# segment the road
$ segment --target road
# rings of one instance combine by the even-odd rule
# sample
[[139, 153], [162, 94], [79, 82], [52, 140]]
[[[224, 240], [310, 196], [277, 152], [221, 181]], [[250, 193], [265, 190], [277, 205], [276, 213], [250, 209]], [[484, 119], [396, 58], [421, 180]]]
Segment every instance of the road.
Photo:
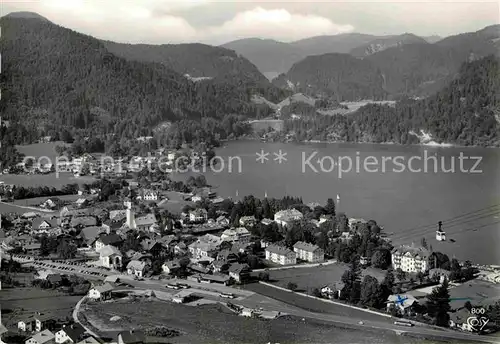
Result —
[[81, 305], [83, 302], [87, 297], [88, 296], [85, 296], [81, 299], [80, 299], [76, 305], [73, 310], [72, 315], [74, 322], [80, 324], [86, 331], [89, 334], [95, 338], [99, 338], [99, 336], [94, 332], [82, 323], [80, 321], [78, 317], [78, 314], [80, 310], [81, 306]]

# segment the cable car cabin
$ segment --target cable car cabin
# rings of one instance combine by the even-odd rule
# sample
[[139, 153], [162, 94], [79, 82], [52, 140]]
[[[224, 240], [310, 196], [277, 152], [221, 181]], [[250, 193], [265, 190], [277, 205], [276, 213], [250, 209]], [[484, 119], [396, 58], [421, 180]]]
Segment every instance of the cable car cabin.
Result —
[[442, 221], [439, 221], [438, 224], [438, 230], [436, 232], [436, 240], [439, 241], [446, 241], [446, 234], [442, 229]]
[[446, 233], [443, 231], [438, 230], [437, 232], [436, 230], [436, 240], [439, 241], [446, 241]]

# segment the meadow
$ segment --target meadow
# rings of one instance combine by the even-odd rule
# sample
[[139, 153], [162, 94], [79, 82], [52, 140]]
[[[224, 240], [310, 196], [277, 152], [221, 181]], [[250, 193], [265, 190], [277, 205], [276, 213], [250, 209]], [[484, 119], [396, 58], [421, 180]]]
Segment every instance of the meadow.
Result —
[[[347, 264], [339, 263], [332, 264], [314, 267], [292, 268], [280, 270], [273, 270], [268, 272], [272, 283], [281, 287], [287, 287], [287, 284], [291, 282], [297, 284], [297, 290], [311, 293], [314, 288], [321, 288], [332, 283], [340, 281], [343, 274], [349, 267]], [[385, 271], [371, 268], [361, 269], [363, 275], [369, 275], [375, 277], [380, 281], [385, 277]]]
[[0, 301], [2, 308], [2, 319], [3, 323], [7, 328], [11, 329], [16, 327], [17, 322], [39, 312], [44, 314], [48, 314], [55, 319], [66, 319], [66, 317], [71, 317], [72, 310], [81, 297], [79, 296], [71, 296], [52, 290], [45, 290], [33, 287], [23, 288], [10, 288], [2, 289], [0, 296]]

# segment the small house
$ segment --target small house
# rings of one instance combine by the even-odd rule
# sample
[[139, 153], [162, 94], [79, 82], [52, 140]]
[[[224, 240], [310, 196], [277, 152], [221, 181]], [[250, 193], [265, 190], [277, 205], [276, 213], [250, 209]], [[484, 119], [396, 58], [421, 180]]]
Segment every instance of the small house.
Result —
[[133, 260], [127, 264], [127, 272], [129, 275], [133, 275], [142, 278], [148, 270], [149, 267], [147, 263], [143, 261]]
[[234, 279], [237, 283], [241, 283], [248, 279], [250, 273], [250, 269], [248, 265], [246, 264], [235, 263], [230, 266], [228, 270], [229, 274], [230, 277]]
[[388, 311], [391, 307], [395, 307], [401, 315], [410, 315], [415, 314], [414, 309], [418, 302], [414, 296], [409, 294], [404, 294], [402, 295], [390, 295], [386, 303]]
[[468, 319], [469, 318], [473, 316], [466, 308], [463, 308], [455, 312], [449, 314], [450, 316], [449, 324], [450, 328], [457, 328], [463, 331], [472, 332], [474, 332], [474, 328], [469, 324]]
[[85, 332], [84, 328], [80, 324], [75, 323], [70, 325], [65, 326], [64, 325], [62, 329], [55, 333], [55, 342], [59, 344], [66, 343], [76, 343], [83, 339]]
[[52, 332], [48, 330], [45, 330], [38, 333], [37, 333], [27, 340], [26, 340], [25, 344], [47, 344], [54, 343], [55, 341], [55, 336]]
[[183, 290], [178, 293], [174, 295], [173, 294], [172, 301], [175, 303], [184, 303], [188, 301], [189, 301], [190, 298], [192, 298], [193, 294], [192, 292], [185, 290]]
[[116, 247], [120, 246], [123, 242], [123, 239], [118, 234], [114, 233], [110, 234], [102, 234], [96, 239], [95, 244], [95, 248], [96, 252], [98, 252], [104, 247], [108, 245], [111, 245]]
[[142, 344], [146, 342], [146, 338], [144, 332], [136, 330], [130, 330], [128, 331], [124, 331], [119, 333], [117, 337], [117, 343], [120, 344]]
[[247, 226], [250, 227], [254, 226], [256, 222], [256, 220], [255, 216], [244, 216], [240, 218], [239, 221], [240, 226], [247, 227]]
[[198, 223], [204, 222], [207, 220], [208, 214], [206, 210], [202, 208], [198, 208], [189, 212], [189, 219], [191, 222]]
[[111, 285], [112, 284], [106, 283], [105, 284], [97, 286], [93, 287], [95, 288], [90, 289], [88, 294], [90, 299], [95, 300], [102, 300], [100, 301], [112, 299], [111, 298], [112, 292], [115, 288]]
[[181, 267], [178, 260], [172, 260], [174, 261], [169, 261], [165, 262], [162, 266], [162, 269], [165, 274], [175, 274]]

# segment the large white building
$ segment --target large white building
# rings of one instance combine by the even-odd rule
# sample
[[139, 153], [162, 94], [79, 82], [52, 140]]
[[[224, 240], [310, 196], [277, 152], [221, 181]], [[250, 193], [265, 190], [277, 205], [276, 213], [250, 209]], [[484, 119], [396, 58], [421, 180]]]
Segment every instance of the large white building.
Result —
[[200, 259], [215, 256], [221, 245], [223, 241], [221, 238], [211, 234], [207, 234], [197, 239], [199, 240], [195, 242], [191, 243], [188, 247], [190, 253], [191, 253], [192, 257], [196, 259]]
[[293, 221], [297, 221], [303, 219], [303, 214], [299, 211], [295, 209], [286, 209], [288, 210], [283, 210], [276, 213], [275, 213], [274, 217], [274, 221], [280, 225], [285, 226], [289, 226]]
[[428, 260], [430, 255], [430, 251], [422, 247], [402, 245], [392, 251], [392, 265], [394, 270], [400, 269], [406, 272], [412, 273], [421, 272], [426, 272], [429, 268], [429, 264]]
[[222, 234], [220, 238], [224, 241], [228, 241], [234, 243], [241, 243], [246, 244], [250, 242], [251, 235], [249, 231], [245, 228], [244, 227], [240, 227], [238, 228], [234, 228], [225, 230]]
[[300, 241], [294, 245], [294, 251], [299, 259], [310, 262], [314, 263], [319, 262], [324, 262], [324, 250], [316, 245]]
[[198, 208], [189, 212], [189, 220], [192, 222], [205, 222], [207, 219], [207, 212], [205, 209], [201, 208]]
[[283, 265], [287, 265], [296, 264], [296, 253], [289, 249], [288, 248], [274, 245], [271, 245], [266, 248], [265, 252], [266, 256], [266, 260], [268, 260], [277, 264]]
[[100, 262], [102, 266], [109, 268], [117, 269], [121, 268], [122, 264], [122, 257], [123, 259], [121, 252], [115, 247], [111, 245], [106, 245], [108, 246], [105, 246], [99, 250], [100, 258]]

